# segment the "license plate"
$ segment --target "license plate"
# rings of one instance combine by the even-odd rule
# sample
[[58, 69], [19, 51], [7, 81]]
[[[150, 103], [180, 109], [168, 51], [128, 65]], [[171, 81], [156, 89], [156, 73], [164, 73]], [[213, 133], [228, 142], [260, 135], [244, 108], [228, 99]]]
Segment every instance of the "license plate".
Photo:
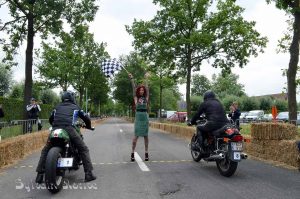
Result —
[[243, 143], [241, 142], [231, 142], [231, 147], [233, 151], [242, 151], [243, 149]]
[[57, 163], [57, 167], [72, 167], [73, 165], [73, 158], [59, 158]]
[[241, 155], [240, 152], [234, 152], [233, 155], [233, 159], [236, 160], [240, 160], [241, 159]]

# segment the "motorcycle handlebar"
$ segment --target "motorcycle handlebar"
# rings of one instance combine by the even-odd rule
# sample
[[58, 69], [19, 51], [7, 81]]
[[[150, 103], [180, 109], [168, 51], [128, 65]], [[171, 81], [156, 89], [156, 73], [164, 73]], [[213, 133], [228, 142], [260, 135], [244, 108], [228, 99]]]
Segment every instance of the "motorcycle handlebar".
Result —
[[83, 128], [94, 131], [95, 129], [95, 127], [93, 127], [87, 128], [85, 124], [81, 123], [76, 124], [77, 127]]

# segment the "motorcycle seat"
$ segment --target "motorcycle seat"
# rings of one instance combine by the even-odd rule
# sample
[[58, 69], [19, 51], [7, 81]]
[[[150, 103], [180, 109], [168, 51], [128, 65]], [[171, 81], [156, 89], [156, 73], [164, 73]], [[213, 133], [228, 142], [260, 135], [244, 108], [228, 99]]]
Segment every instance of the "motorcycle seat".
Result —
[[222, 137], [222, 135], [224, 135], [225, 130], [231, 126], [228, 124], [227, 124], [222, 127], [212, 132], [212, 135], [218, 137]]

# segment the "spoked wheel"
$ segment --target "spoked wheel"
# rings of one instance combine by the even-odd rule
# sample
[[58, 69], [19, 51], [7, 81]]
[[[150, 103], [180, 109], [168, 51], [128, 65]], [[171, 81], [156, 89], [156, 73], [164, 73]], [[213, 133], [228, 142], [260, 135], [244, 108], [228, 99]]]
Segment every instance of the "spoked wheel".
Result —
[[192, 145], [196, 143], [196, 139], [197, 139], [195, 134], [194, 134], [191, 140], [190, 146], [191, 144], [190, 148], [191, 146], [191, 153], [192, 157], [195, 162], [199, 162], [201, 159], [202, 158], [201, 155], [200, 151], [196, 151], [192, 149]]
[[237, 168], [238, 164], [238, 162], [234, 162], [230, 160], [228, 156], [227, 157], [227, 154], [223, 160], [217, 160], [216, 163], [218, 169], [221, 175], [228, 177], [232, 176], [235, 172]]
[[61, 157], [62, 149], [58, 147], [52, 147], [48, 153], [46, 160], [45, 173], [45, 180], [47, 189], [52, 193], [56, 193], [61, 190], [61, 189], [63, 185], [65, 171], [64, 170], [57, 167], [57, 159]]

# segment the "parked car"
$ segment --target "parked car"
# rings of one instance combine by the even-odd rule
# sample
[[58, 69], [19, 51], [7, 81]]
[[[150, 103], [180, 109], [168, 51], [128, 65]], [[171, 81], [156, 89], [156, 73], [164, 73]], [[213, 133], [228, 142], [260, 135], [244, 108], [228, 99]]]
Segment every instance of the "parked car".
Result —
[[276, 118], [277, 121], [288, 122], [289, 120], [289, 112], [279, 112], [279, 113]]
[[241, 112], [240, 119], [240, 123], [242, 123], [246, 121], [246, 117], [248, 114], [248, 112]]
[[248, 122], [257, 121], [261, 121], [263, 119], [264, 111], [262, 110], [251, 110], [253, 111], [249, 111], [248, 115], [246, 117], [246, 121]]
[[272, 114], [264, 114], [263, 116], [263, 120], [266, 121], [271, 121], [273, 118]]
[[166, 119], [169, 121], [176, 122], [185, 122], [187, 117], [187, 112], [177, 112], [175, 113]]

